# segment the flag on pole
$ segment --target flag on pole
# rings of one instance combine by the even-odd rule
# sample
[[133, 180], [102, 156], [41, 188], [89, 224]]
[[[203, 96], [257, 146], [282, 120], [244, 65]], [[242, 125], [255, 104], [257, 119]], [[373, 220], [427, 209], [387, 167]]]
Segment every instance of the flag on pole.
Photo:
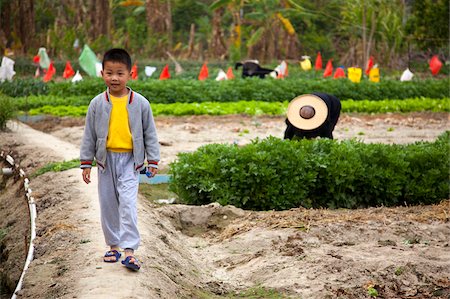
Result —
[[170, 76], [168, 64], [166, 64], [166, 65], [163, 69], [160, 75], [159, 80], [165, 80], [170, 78]]
[[5, 56], [2, 59], [2, 61], [0, 67], [0, 82], [7, 80], [11, 81], [13, 77], [16, 73], [14, 70], [14, 64], [15, 64], [14, 60], [11, 59]]
[[145, 74], [147, 77], [151, 77], [154, 72], [155, 72], [157, 68], [152, 66], [145, 66]]
[[404, 82], [402, 81], [411, 81], [414, 75], [409, 69], [408, 67], [402, 74], [400, 80], [400, 81]]
[[227, 75], [227, 79], [230, 80], [230, 79], [234, 79], [235, 77], [232, 70], [232, 67], [229, 67], [226, 74]]
[[99, 63], [101, 64], [98, 60], [95, 54], [89, 47], [86, 43], [81, 54], [80, 53], [79, 62], [80, 66], [89, 76], [96, 77], [97, 75], [97, 68], [96, 64]]
[[315, 63], [315, 70], [321, 70], [322, 68], [322, 57], [320, 52], [318, 52]]
[[67, 79], [75, 75], [75, 73], [70, 63], [70, 61], [67, 61], [66, 64], [63, 74], [63, 78]]
[[333, 71], [332, 60], [333, 59], [329, 59], [326, 65], [326, 68], [325, 68], [323, 76], [324, 78], [327, 77], [331, 76]]
[[78, 70], [77, 71], [75, 75], [72, 79], [72, 83], [74, 83], [82, 80], [82, 77]]
[[380, 82], [380, 74], [379, 69], [376, 65], [372, 67], [369, 73], [369, 80], [372, 82], [376, 82], [376, 83]]
[[35, 64], [39, 64], [40, 58], [40, 56], [39, 55], [35, 55], [33, 58], [33, 63]]
[[275, 69], [276, 72], [277, 70], [277, 78], [283, 78], [287, 77], [288, 73], [288, 67], [287, 63], [283, 60]]
[[303, 61], [300, 62], [301, 67], [304, 71], [308, 71], [311, 70], [312, 66], [311, 61], [309, 56], [302, 56], [303, 60]]
[[220, 69], [217, 76], [215, 80], [218, 81], [227, 80], [228, 78], [227, 79], [227, 74], [221, 69]]
[[360, 68], [354, 67], [350, 67], [352, 68], [348, 68], [348, 76], [349, 80], [355, 83], [359, 83], [361, 79], [362, 73], [362, 69]]
[[372, 68], [374, 65], [374, 60], [373, 56], [370, 56], [369, 60], [367, 61], [366, 70], [365, 68], [365, 73], [366, 75], [370, 75], [370, 72]]
[[47, 82], [51, 80], [53, 76], [56, 72], [56, 69], [54, 67], [53, 62], [50, 62], [50, 64], [47, 70], [44, 70], [45, 74], [43, 78], [43, 82]]
[[341, 78], [345, 78], [345, 74], [344, 69], [343, 67], [338, 67], [336, 70], [333, 78], [336, 79]]
[[39, 61], [40, 67], [44, 69], [48, 69], [50, 65], [50, 60], [47, 54], [46, 49], [47, 48], [40, 47], [38, 51]]
[[442, 66], [442, 62], [439, 59], [437, 55], [434, 55], [431, 59], [429, 65], [429, 67], [432, 73], [432, 75], [437, 75], [439, 72]]
[[131, 70], [132, 74], [131, 73], [132, 80], [137, 80], [138, 78], [138, 68], [136, 64], [134, 64]]
[[198, 80], [206, 80], [208, 77], [208, 69], [206, 63], [204, 63], [201, 68], [198, 78]]

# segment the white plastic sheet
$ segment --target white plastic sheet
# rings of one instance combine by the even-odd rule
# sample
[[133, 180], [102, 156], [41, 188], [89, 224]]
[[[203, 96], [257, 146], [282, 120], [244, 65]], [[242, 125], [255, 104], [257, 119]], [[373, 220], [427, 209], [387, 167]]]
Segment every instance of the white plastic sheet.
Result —
[[16, 73], [14, 70], [14, 64], [15, 62], [11, 59], [5, 56], [4, 55], [0, 68], [0, 82], [5, 82], [3, 81], [7, 80], [11, 81], [13, 77]]

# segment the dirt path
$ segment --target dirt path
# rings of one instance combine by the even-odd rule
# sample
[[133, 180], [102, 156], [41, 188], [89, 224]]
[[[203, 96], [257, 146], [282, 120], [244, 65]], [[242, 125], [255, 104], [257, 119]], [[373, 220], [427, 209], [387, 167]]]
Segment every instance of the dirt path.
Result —
[[[37, 204], [38, 214], [35, 258], [29, 268], [19, 298], [218, 298], [225, 294], [232, 294], [248, 289], [270, 288], [292, 298], [367, 298], [368, 287], [373, 287], [385, 298], [447, 298], [450, 294], [450, 201], [444, 201], [440, 205], [420, 207], [378, 208], [351, 211], [343, 210], [334, 211], [297, 209], [281, 212], [252, 212], [213, 204], [201, 207], [180, 205], [160, 206], [153, 205], [140, 196], [138, 205], [139, 223], [142, 241], [138, 256], [143, 262], [143, 269], [138, 273], [128, 272], [121, 264], [107, 264], [102, 262], [102, 255], [106, 250], [100, 225], [95, 171], [92, 184], [87, 185], [82, 182], [79, 168], [59, 173], [47, 173], [31, 180], [31, 185]], [[282, 134], [283, 128], [279, 126], [280, 118], [207, 117], [173, 118], [157, 118], [160, 139], [167, 144], [161, 148], [166, 163], [172, 161], [180, 151], [193, 150], [200, 145], [212, 142], [237, 142], [242, 144], [255, 137]], [[24, 167], [30, 171], [51, 161], [69, 160], [78, 156], [78, 145], [83, 127], [54, 127], [46, 134], [23, 125], [12, 125], [12, 132], [0, 133], [0, 147], [9, 146], [16, 153]], [[335, 134], [339, 138], [346, 138], [351, 132], [365, 132], [358, 136], [366, 142], [375, 142], [385, 135], [384, 142], [431, 140], [447, 129], [448, 115], [438, 114], [428, 117], [424, 114], [417, 116], [387, 115], [378, 117], [345, 116]]]

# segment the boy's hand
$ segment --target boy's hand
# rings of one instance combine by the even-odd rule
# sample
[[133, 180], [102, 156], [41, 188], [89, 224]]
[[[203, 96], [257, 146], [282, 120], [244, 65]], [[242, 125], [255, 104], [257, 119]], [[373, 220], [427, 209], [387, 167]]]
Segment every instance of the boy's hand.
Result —
[[147, 167], [146, 175], [150, 178], [155, 176], [157, 173], [158, 169], [156, 168], [151, 167]]
[[91, 182], [90, 179], [91, 168], [84, 168], [82, 171], [82, 176], [85, 183], [88, 184]]

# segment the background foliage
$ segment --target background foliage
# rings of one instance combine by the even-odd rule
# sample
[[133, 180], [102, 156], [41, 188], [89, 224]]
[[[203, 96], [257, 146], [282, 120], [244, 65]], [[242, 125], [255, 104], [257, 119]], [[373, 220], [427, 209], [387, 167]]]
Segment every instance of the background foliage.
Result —
[[[368, 57], [373, 55], [378, 63], [390, 67], [414, 67], [415, 62], [428, 60], [431, 54], [439, 54], [442, 60], [449, 60], [449, 32], [448, 28], [449, 2], [445, 0], [404, 1], [400, 0], [326, 0], [320, 1], [298, 0], [263, 0], [259, 1], [237, 0], [147, 0], [140, 6], [128, 5], [130, 1], [118, 0], [65, 0], [56, 5], [50, 0], [0, 0], [0, 51], [7, 49], [14, 51], [19, 56], [24, 54], [29, 58], [37, 53], [39, 47], [46, 47], [52, 58], [61, 60], [77, 58], [81, 47], [86, 43], [98, 54], [113, 46], [126, 47], [134, 56], [135, 60], [158, 59], [168, 60], [167, 52], [172, 53], [177, 59], [212, 60], [227, 60], [233, 62], [246, 58], [258, 59], [264, 62], [283, 59], [301, 59], [302, 55], [315, 56], [319, 50], [326, 59], [333, 59], [335, 65], [358, 65], [364, 67]], [[78, 39], [78, 47], [73, 45]]]

